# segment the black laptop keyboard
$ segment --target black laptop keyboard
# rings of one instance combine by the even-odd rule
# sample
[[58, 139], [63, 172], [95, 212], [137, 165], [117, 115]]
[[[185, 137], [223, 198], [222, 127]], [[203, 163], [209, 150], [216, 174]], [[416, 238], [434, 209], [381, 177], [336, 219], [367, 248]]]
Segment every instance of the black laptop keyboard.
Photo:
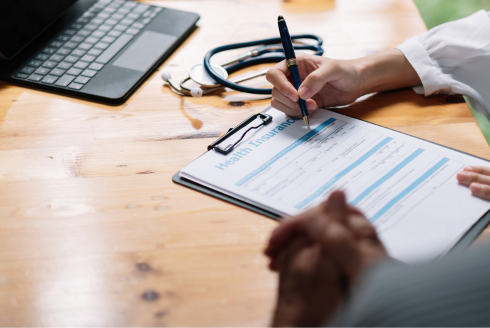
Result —
[[159, 7], [152, 6], [131, 1], [117, 0], [99, 0], [90, 7], [76, 22], [62, 32], [46, 47], [41, 51], [26, 65], [15, 74], [15, 78], [76, 90], [80, 90], [125, 46], [163, 9]]

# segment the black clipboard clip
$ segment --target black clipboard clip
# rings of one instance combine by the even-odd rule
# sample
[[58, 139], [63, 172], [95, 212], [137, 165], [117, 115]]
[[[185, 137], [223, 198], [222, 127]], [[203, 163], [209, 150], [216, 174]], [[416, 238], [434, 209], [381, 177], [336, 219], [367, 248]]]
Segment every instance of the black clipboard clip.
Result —
[[[242, 122], [234, 128], [230, 128], [228, 132], [224, 135], [208, 146], [208, 151], [213, 149], [218, 152], [222, 154], [226, 155], [232, 152], [237, 144], [242, 141], [245, 136], [250, 130], [257, 129], [268, 124], [272, 121], [272, 116], [263, 113], [259, 113], [251, 116]], [[262, 120], [262, 121], [259, 125], [251, 127], [244, 132], [243, 133], [240, 139], [233, 144], [229, 144], [225, 146], [222, 146], [221, 143], [244, 128], [252, 122], [258, 118]]]

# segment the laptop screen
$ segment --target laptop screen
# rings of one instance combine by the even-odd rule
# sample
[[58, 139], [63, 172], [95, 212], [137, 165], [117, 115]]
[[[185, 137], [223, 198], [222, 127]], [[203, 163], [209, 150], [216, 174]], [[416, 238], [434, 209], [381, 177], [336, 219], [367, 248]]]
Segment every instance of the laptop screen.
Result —
[[0, 0], [0, 58], [9, 59], [13, 57], [32, 41], [52, 23], [64, 13], [76, 0]]

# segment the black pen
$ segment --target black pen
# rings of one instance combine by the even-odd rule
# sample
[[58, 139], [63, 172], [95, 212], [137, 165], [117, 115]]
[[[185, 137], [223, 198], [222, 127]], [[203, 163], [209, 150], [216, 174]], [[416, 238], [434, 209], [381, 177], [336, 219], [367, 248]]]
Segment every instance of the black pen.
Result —
[[[278, 26], [279, 28], [281, 41], [283, 46], [284, 52], [289, 70], [290, 71], [294, 87], [298, 90], [302, 82], [300, 77], [293, 45], [286, 23], [283, 17], [279, 15], [278, 20]], [[309, 130], [310, 129], [309, 120], [309, 115], [307, 107], [305, 100], [299, 98], [298, 102], [300, 107], [303, 118]]]

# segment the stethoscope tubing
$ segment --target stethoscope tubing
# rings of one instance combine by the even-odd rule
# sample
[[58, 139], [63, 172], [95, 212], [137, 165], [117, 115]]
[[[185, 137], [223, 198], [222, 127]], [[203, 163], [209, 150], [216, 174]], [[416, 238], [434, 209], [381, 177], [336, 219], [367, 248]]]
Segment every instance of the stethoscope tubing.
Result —
[[[234, 90], [247, 93], [258, 94], [271, 94], [272, 89], [268, 88], [252, 88], [240, 85], [239, 84], [220, 77], [213, 69], [210, 61], [212, 57], [218, 53], [225, 51], [238, 49], [260, 45], [264, 45], [281, 44], [281, 38], [269, 38], [271, 39], [266, 39], [242, 43], [230, 44], [213, 49], [206, 54], [203, 63], [206, 70], [222, 87], [227, 87]], [[283, 53], [275, 55], [270, 55], [271, 51], [261, 55], [244, 60], [228, 67], [226, 69], [230, 74], [243, 68], [255, 65], [267, 63], [276, 63], [281, 61], [285, 58]], [[308, 39], [312, 39], [317, 41], [317, 45], [299, 45], [295, 46], [295, 49], [300, 50], [311, 50], [316, 51], [315, 55], [323, 56], [323, 49], [321, 48], [323, 41], [320, 37], [308, 34], [291, 36], [291, 40]]]

